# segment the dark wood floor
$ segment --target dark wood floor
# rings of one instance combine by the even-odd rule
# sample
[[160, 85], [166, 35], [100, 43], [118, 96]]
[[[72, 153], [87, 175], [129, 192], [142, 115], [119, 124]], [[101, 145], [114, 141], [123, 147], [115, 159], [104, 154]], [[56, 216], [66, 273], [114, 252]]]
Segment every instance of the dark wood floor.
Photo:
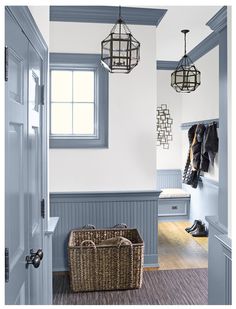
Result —
[[74, 293], [70, 288], [69, 283], [69, 279], [67, 275], [53, 275], [53, 304], [56, 305], [206, 305], [208, 296], [207, 283], [207, 269], [180, 269], [176, 270], [144, 271], [142, 287], [139, 289], [132, 290], [85, 292], [79, 293]]

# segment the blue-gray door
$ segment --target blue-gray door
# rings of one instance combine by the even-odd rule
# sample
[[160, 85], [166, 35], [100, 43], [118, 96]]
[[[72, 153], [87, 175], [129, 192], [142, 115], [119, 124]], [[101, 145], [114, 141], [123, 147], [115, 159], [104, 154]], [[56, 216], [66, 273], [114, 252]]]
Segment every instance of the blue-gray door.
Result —
[[29, 228], [28, 214], [29, 210], [28, 198], [27, 177], [27, 75], [28, 65], [27, 61], [28, 55], [28, 40], [6, 12], [6, 17], [5, 38], [8, 49], [8, 80], [5, 84], [6, 113], [5, 124], [5, 148], [6, 152], [5, 161], [5, 175], [6, 179], [5, 184], [5, 243], [9, 256], [9, 277], [6, 281], [5, 289], [6, 295], [6, 304], [20, 304], [29, 303], [29, 272], [26, 271], [25, 264], [25, 256], [28, 254], [29, 242], [28, 232]]
[[42, 267], [35, 268], [32, 264], [26, 265], [26, 256], [30, 256], [30, 249], [36, 251], [42, 248], [42, 221], [40, 213], [41, 187], [41, 158], [42, 154], [41, 147], [41, 130], [40, 125], [41, 121], [40, 117], [41, 113], [40, 98], [40, 86], [42, 62], [21, 29], [6, 10], [5, 17], [5, 40], [7, 48], [7, 60], [8, 58], [7, 76], [5, 84], [5, 109], [6, 113], [5, 120], [5, 202], [5, 243], [6, 265], [9, 271], [6, 271], [5, 298], [5, 304], [38, 304], [42, 303]]

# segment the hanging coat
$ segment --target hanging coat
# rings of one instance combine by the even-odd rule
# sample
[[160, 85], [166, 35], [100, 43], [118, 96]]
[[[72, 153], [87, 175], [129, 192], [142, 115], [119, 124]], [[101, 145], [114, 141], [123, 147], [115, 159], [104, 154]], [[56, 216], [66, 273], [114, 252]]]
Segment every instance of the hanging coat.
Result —
[[219, 143], [217, 131], [217, 124], [214, 122], [208, 126], [205, 133], [202, 147], [202, 151], [204, 154], [207, 153], [209, 157], [210, 162], [213, 166], [216, 154], [218, 151], [218, 143]]
[[191, 145], [192, 145], [195, 134], [195, 133], [197, 126], [198, 125], [194, 125], [188, 130], [189, 148], [187, 159], [183, 173], [183, 177], [182, 182], [190, 185], [194, 182], [195, 183], [194, 179], [198, 176], [193, 174], [195, 173], [192, 173], [191, 156]]
[[215, 156], [218, 151], [218, 144], [217, 127], [215, 122], [206, 127], [202, 124], [194, 125], [188, 130], [189, 145], [190, 143], [187, 161], [185, 167], [183, 174], [183, 183], [190, 185], [195, 189], [198, 185], [199, 178], [201, 172], [208, 172], [210, 161], [213, 166]]
[[198, 171], [200, 167], [201, 159], [201, 150], [204, 133], [206, 129], [205, 125], [201, 124], [198, 124], [196, 128], [194, 137], [193, 141], [191, 145], [190, 152], [192, 169]]

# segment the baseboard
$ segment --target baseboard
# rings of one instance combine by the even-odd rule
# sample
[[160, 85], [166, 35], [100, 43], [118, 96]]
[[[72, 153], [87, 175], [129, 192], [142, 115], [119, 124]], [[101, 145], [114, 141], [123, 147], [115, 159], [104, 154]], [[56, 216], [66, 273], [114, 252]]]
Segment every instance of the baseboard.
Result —
[[163, 217], [158, 217], [158, 221], [161, 222], [173, 222], [178, 221], [176, 222], [181, 221], [191, 221], [191, 219], [187, 216], [161, 216]]
[[155, 263], [153, 264], [144, 264], [144, 269], [147, 268], [159, 268], [160, 267], [159, 263]]
[[53, 271], [53, 275], [69, 275], [69, 271]]

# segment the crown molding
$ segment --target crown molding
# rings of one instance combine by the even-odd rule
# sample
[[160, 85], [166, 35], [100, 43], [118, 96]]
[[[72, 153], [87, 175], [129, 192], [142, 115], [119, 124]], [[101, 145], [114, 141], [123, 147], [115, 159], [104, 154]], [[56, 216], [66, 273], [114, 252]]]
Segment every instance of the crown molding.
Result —
[[158, 60], [156, 63], [156, 69], [159, 70], [175, 70], [178, 64], [178, 61], [170, 61]]
[[208, 26], [215, 32], [219, 32], [220, 31], [225, 27], [227, 26], [227, 6], [223, 6], [206, 24]]
[[[117, 20], [119, 16], [119, 7], [115, 6], [50, 6], [50, 21], [73, 22], [98, 23], [109, 23], [114, 24]], [[154, 26], [158, 26], [158, 25], [167, 11], [166, 9], [153, 9], [145, 8], [125, 7], [121, 7], [121, 15], [124, 20], [126, 24], [147, 25]]]

